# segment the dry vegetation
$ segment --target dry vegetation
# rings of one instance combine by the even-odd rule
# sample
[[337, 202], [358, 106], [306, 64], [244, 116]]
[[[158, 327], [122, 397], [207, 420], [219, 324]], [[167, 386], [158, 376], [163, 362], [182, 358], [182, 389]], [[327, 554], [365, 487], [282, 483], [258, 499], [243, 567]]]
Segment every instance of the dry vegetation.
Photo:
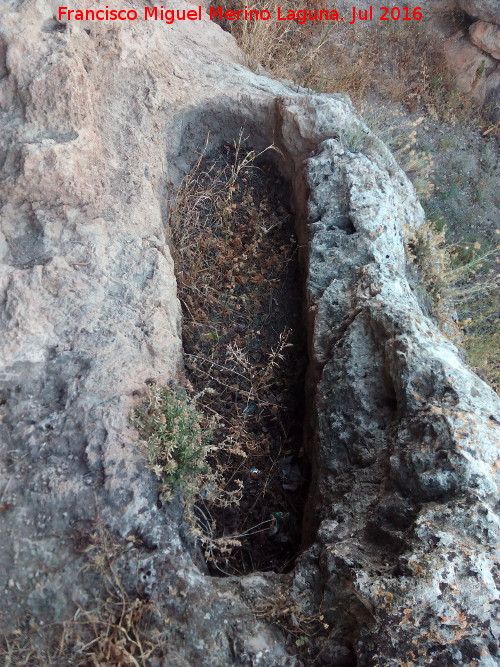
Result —
[[413, 184], [429, 218], [425, 226], [417, 233], [408, 236], [408, 256], [419, 270], [422, 287], [427, 291], [429, 310], [443, 330], [465, 349], [470, 363], [476, 371], [498, 391], [500, 387], [498, 315], [500, 310], [498, 237], [500, 230], [491, 225], [497, 215], [499, 202], [497, 144], [493, 136], [485, 139], [478, 159], [463, 140], [465, 129], [460, 129], [455, 137], [451, 127], [431, 121], [425, 114], [407, 116], [401, 111], [386, 109], [382, 114], [378, 108], [367, 107], [367, 121], [377, 135], [388, 145]]
[[[469, 247], [459, 244], [450, 245], [446, 241], [446, 229], [429, 221], [407, 238], [407, 254], [409, 259], [417, 268], [427, 306], [430, 312], [444, 332], [458, 343], [462, 343], [469, 354], [469, 361], [484, 378], [496, 389], [500, 388], [500, 365], [498, 357], [498, 348], [500, 340], [498, 328], [498, 313], [500, 309], [498, 294], [498, 273], [494, 268], [498, 254], [498, 246], [484, 252], [478, 242]], [[462, 314], [462, 319], [457, 318], [457, 313]]]
[[[300, 292], [293, 227], [279, 178], [261, 156], [243, 150], [241, 141], [210, 158], [202, 154], [171, 206], [172, 244], [184, 317], [184, 341], [191, 398], [177, 387], [152, 387], [133, 417], [151, 467], [159, 477], [163, 501], [180, 491], [184, 494], [188, 521], [214, 574], [242, 574], [252, 570], [287, 570], [296, 550], [306, 477], [301, 456], [301, 397], [294, 388], [303, 384], [303, 335], [300, 329]], [[417, 133], [424, 120], [443, 121], [451, 126], [470, 124], [477, 111], [470, 100], [454, 91], [448, 79], [440, 47], [429, 37], [423, 24], [393, 22], [373, 30], [362, 24], [353, 26], [241, 21], [227, 24], [246, 55], [246, 64], [256, 71], [261, 64], [272, 75], [318, 91], [346, 93], [369, 117], [369, 125], [388, 143], [422, 199], [431, 202], [444, 193], [435, 185], [433, 151], [419, 147]], [[42, 627], [27, 617], [21, 627], [4, 636], [0, 645], [0, 662], [7, 667], [73, 665], [77, 667], [144, 666], [162, 653], [161, 617], [149, 599], [126, 592], [115, 562], [134, 545], [119, 545], [100, 524], [86, 539], [82, 550], [100, 591], [93, 609], [78, 608], [71, 620]], [[473, 366], [496, 388], [500, 388], [497, 246], [472, 239], [450, 241], [442, 218], [429, 222], [407, 240], [408, 259], [417, 266], [430, 311], [445, 331], [463, 343]], [[308, 617], [284, 595], [263, 601], [256, 611], [257, 616], [282, 627], [300, 647], [306, 647], [309, 637], [329, 630], [322, 613]], [[409, 120], [390, 123], [386, 108], [374, 114], [370, 96], [406, 107]], [[498, 132], [498, 125], [483, 123], [483, 134], [490, 137]], [[276, 13], [277, 0], [265, 0], [258, 7]], [[321, 0], [309, 0], [301, 6], [323, 8]], [[236, 0], [227, 0], [226, 9], [242, 7]], [[449, 198], [457, 198], [451, 186]]]
[[293, 638], [295, 646], [303, 649], [302, 654], [306, 656], [310, 638], [322, 635], [327, 636], [331, 625], [325, 621], [328, 610], [322, 610], [314, 614], [309, 614], [305, 612], [300, 604], [292, 600], [288, 590], [278, 592], [272, 597], [263, 598], [255, 607], [255, 613], [257, 617], [274, 624], [281, 628], [289, 637]]
[[[423, 109], [432, 116], [456, 122], [470, 117], [475, 111], [473, 104], [455, 91], [446, 72], [443, 53], [438, 42], [427, 34], [423, 21], [391, 21], [371, 24], [363, 23], [309, 22], [299, 25], [295, 21], [248, 21], [222, 22], [222, 26], [233, 34], [244, 52], [247, 66], [256, 71], [261, 64], [273, 77], [288, 79], [302, 86], [324, 92], [344, 93], [350, 96], [356, 104], [361, 104], [370, 93], [380, 94], [390, 101], [404, 104], [412, 111]], [[276, 0], [265, 0], [254, 7], [269, 10], [274, 18], [278, 5], [284, 14], [289, 7]], [[318, 0], [309, 0], [300, 6], [312, 10], [328, 7], [335, 9], [335, 3], [326, 4]], [[223, 4], [228, 10], [241, 8], [235, 0], [229, 0]]]
[[90, 609], [78, 608], [72, 618], [63, 622], [39, 626], [32, 618], [26, 617], [18, 628], [5, 635], [0, 642], [0, 661], [6, 667], [60, 667], [68, 665], [75, 667], [102, 667], [109, 665], [124, 667], [145, 667], [151, 664], [151, 659], [161, 656], [163, 643], [162, 636], [162, 619], [152, 602], [143, 596], [128, 594], [120, 577], [117, 561], [135, 546], [131, 543], [124, 544], [114, 540], [111, 534], [98, 522], [91, 533], [82, 537], [82, 551], [87, 564], [85, 568], [93, 577], [96, 596], [95, 606]]
[[234, 146], [224, 146], [216, 155], [201, 156], [172, 203], [170, 224], [179, 295], [184, 311], [183, 340], [188, 378], [199, 410], [212, 421], [212, 447], [206, 458], [212, 471], [200, 486], [189, 519], [194, 532], [204, 546], [206, 558], [215, 573], [241, 574], [253, 570], [283, 570], [290, 566], [298, 544], [303, 482], [301, 459], [302, 423], [301, 419], [304, 355], [301, 325], [301, 283], [298, 275], [297, 248], [284, 183], [266, 159], [273, 148], [261, 155], [242, 150], [242, 136]]

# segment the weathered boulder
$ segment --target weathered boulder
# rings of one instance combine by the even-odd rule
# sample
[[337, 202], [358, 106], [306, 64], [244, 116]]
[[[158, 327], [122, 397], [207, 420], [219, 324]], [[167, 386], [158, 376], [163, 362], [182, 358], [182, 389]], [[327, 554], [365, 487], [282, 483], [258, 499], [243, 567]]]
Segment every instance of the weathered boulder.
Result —
[[[231, 88], [234, 109], [240, 106], [242, 73], [233, 39], [207, 20], [202, 28], [186, 22], [170, 29], [163, 24], [58, 23], [52, 2], [0, 7], [0, 291], [1, 297], [0, 334], [0, 527], [2, 547], [0, 551], [0, 625], [2, 636], [28, 613], [40, 624], [72, 619], [77, 609], [91, 611], [101, 593], [102, 582], [89, 568], [96, 559], [114, 558], [131, 599], [158, 598], [158, 611], [170, 626], [163, 664], [230, 664], [233, 649], [242, 664], [289, 664], [281, 632], [258, 622], [241, 597], [209, 577], [193, 562], [199, 555], [183, 527], [179, 499], [166, 507], [158, 506], [156, 481], [135, 444], [138, 436], [127, 420], [149, 380], [163, 384], [178, 377], [181, 368], [180, 313], [172, 261], [165, 235], [169, 181], [190, 166], [206, 135], [202, 112], [195, 128], [188, 123], [191, 109], [219, 108], [226, 119], [234, 112], [221, 100]], [[227, 140], [233, 139], [246, 118], [244, 110], [227, 123]], [[267, 92], [267, 107], [273, 107], [273, 97]], [[271, 81], [264, 80], [264, 90], [271, 90]]]
[[494, 85], [489, 79], [495, 71], [498, 64], [496, 60], [472, 43], [467, 36], [460, 33], [457, 33], [445, 41], [445, 57], [456, 86], [461, 92], [469, 94], [480, 104], [484, 103]]
[[[391, 158], [373, 155], [374, 146], [369, 136], [360, 152], [349, 151], [349, 138], [343, 137], [332, 114], [330, 134], [340, 137], [322, 142], [315, 155], [308, 160], [307, 183], [311, 194], [307, 213], [310, 256], [308, 275], [308, 304], [312, 320], [310, 384], [317, 386], [310, 443], [314, 468], [309, 518], [314, 545], [300, 558], [295, 571], [294, 590], [310, 602], [310, 609], [321, 608], [332, 631], [322, 653], [326, 664], [348, 664], [350, 650], [360, 665], [400, 665], [403, 659], [413, 664], [497, 664], [498, 631], [494, 608], [498, 560], [496, 503], [498, 483], [497, 451], [500, 419], [498, 396], [462, 364], [454, 348], [422, 314], [415, 291], [408, 284], [402, 240], [403, 230], [423, 220], [423, 213], [395, 171]], [[294, 124], [301, 135], [310, 134], [312, 107], [306, 104], [300, 113], [295, 102]]]
[[480, 20], [500, 24], [500, 6], [498, 0], [457, 0], [459, 7], [469, 15]]
[[478, 21], [470, 26], [469, 30], [471, 41], [478, 47], [498, 60], [500, 59], [500, 26], [482, 21]]
[[[467, 97], [472, 98], [477, 105], [482, 106], [495, 123], [499, 112], [498, 101], [500, 90], [497, 73], [498, 67], [498, 43], [497, 26], [487, 18], [473, 22], [468, 27], [469, 21], [458, 21], [456, 16], [449, 12], [450, 5], [444, 5], [448, 9], [444, 12], [441, 0], [436, 0], [432, 5], [428, 27], [435, 39], [439, 41], [451, 79], [456, 88]], [[498, 14], [500, 7], [495, 0], [493, 6]]]
[[[110, 561], [131, 599], [151, 599], [159, 610], [162, 656], [150, 664], [183, 665], [293, 666], [301, 663], [280, 611], [255, 614], [265, 601], [288, 600], [281, 608], [292, 630], [300, 622], [316, 623], [306, 646], [309, 664], [413, 664], [494, 665], [499, 628], [495, 623], [495, 493], [498, 473], [494, 445], [499, 436], [499, 398], [464, 365], [455, 349], [423, 314], [405, 273], [404, 230], [417, 228], [424, 217], [413, 188], [384, 145], [367, 129], [344, 97], [293, 89], [244, 69], [233, 40], [211, 22], [163, 24], [139, 21], [128, 24], [57, 22], [51, 1], [0, 8], [0, 285], [1, 305], [0, 431], [1, 629], [6, 633], [27, 613], [36, 625], [75, 618], [75, 611], [93, 609], [99, 589], [88, 565]], [[127, 418], [150, 380], [165, 384], [181, 374], [180, 313], [167, 237], [169, 197], [209, 136], [208, 149], [235, 139], [242, 126], [256, 150], [275, 142], [284, 158], [278, 164], [292, 185], [306, 272], [310, 344], [308, 450], [314, 471], [305, 529], [307, 542], [293, 572], [224, 579], [210, 578], [183, 523], [181, 499], [159, 505], [156, 480], [141, 456]], [[99, 534], [112, 536], [98, 554], [95, 543]]]

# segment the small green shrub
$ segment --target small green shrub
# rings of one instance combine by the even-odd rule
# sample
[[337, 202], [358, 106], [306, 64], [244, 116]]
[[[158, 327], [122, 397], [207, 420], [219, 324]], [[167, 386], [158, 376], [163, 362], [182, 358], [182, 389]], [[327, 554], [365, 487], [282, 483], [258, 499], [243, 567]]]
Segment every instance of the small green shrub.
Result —
[[211, 429], [203, 424], [204, 418], [194, 407], [187, 396], [178, 388], [153, 386], [149, 389], [146, 402], [134, 410], [132, 422], [140, 434], [140, 443], [147, 448], [148, 454], [149, 466], [157, 475], [161, 484], [161, 498], [168, 501], [179, 489], [189, 495], [194, 495], [199, 489], [197, 483], [198, 478], [209, 470], [206, 457], [210, 448]]

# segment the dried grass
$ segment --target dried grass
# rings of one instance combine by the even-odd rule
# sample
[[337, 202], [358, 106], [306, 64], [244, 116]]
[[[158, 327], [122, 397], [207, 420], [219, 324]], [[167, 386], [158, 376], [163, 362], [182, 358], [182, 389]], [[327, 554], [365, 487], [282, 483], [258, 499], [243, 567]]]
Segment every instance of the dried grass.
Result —
[[[470, 361], [477, 371], [498, 390], [500, 383], [500, 367], [498, 361], [498, 337], [497, 317], [500, 307], [498, 276], [493, 267], [498, 260], [499, 246], [483, 252], [479, 243], [466, 246], [457, 244], [449, 245], [446, 240], [446, 227], [439, 228], [429, 220], [423, 226], [407, 237], [407, 250], [410, 261], [416, 265], [422, 286], [430, 298], [429, 302], [431, 313], [445, 333], [463, 344], [470, 356]], [[455, 312], [467, 313], [467, 317], [457, 322]]]
[[[269, 21], [223, 21], [222, 26], [233, 34], [245, 55], [247, 65], [256, 72], [261, 64], [273, 77], [288, 79], [299, 85], [323, 92], [348, 94], [359, 105], [367, 95], [373, 93], [393, 102], [404, 104], [411, 112], [424, 111], [432, 118], [454, 123], [472, 121], [478, 112], [471, 99], [455, 91], [447, 71], [443, 49], [438, 39], [428, 34], [424, 21], [397, 21], [349, 24], [333, 22], [309, 22], [301, 25], [292, 21], [277, 21], [273, 19]], [[258, 9], [268, 9], [274, 18], [278, 5], [285, 12], [288, 8], [275, 0], [266, 0]], [[306, 9], [324, 9], [325, 5], [319, 0], [311, 0], [301, 5]], [[227, 9], [241, 8], [234, 0], [229, 0], [223, 5]]]
[[[265, 167], [255, 162], [264, 155], [244, 150], [241, 133], [233, 148], [226, 146], [217, 158], [209, 159], [201, 155], [171, 203], [170, 223], [172, 251], [175, 261], [179, 297], [184, 309], [183, 337], [188, 378], [192, 386], [191, 394], [199, 393], [198, 408], [213, 420], [214, 446], [208, 457], [212, 478], [204, 483], [188, 518], [193, 532], [204, 546], [206, 558], [214, 570], [226, 574], [238, 574], [258, 567], [271, 568], [276, 566], [272, 556], [265, 562], [265, 553], [287, 551], [290, 547], [275, 547], [265, 534], [272, 523], [271, 511], [282, 509], [288, 501], [279, 479], [279, 459], [290, 452], [291, 442], [301, 440], [300, 426], [293, 432], [297, 416], [289, 417], [290, 398], [296, 390], [297, 372], [293, 369], [298, 336], [288, 328], [282, 301], [290, 290], [291, 264], [296, 251], [285, 229], [291, 220], [281, 204], [260, 193]], [[301, 297], [294, 291], [294, 299]]]
[[132, 544], [119, 544], [98, 521], [93, 532], [85, 537], [87, 545], [83, 551], [86, 559], [85, 569], [91, 571], [96, 580], [96, 606], [92, 609], [78, 608], [72, 618], [64, 622], [40, 625], [30, 618], [25, 618], [18, 628], [6, 634], [0, 643], [0, 658], [4, 667], [60, 667], [65, 664], [74, 667], [100, 667], [111, 665], [119, 667], [147, 667], [153, 657], [160, 657], [164, 643], [159, 627], [161, 619], [152, 602], [144, 597], [129, 595], [120, 577], [116, 561], [132, 548]]

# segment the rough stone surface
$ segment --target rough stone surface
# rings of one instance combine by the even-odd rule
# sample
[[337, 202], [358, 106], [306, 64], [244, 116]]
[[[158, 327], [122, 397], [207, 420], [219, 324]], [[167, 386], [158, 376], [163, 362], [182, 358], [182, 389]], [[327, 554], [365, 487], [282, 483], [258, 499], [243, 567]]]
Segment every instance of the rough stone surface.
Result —
[[[286, 590], [291, 604], [305, 616], [323, 615], [328, 627], [309, 642], [310, 658], [323, 665], [375, 664], [494, 665], [498, 635], [495, 574], [497, 454], [500, 418], [498, 397], [460, 361], [457, 351], [422, 313], [407, 277], [402, 233], [424, 219], [412, 187], [386, 148], [367, 129], [344, 98], [292, 89], [242, 68], [233, 40], [212, 23], [58, 24], [53, 3], [41, 1], [0, 8], [0, 299], [1, 305], [0, 550], [0, 627], [6, 631], [27, 611], [46, 624], [92, 605], [92, 580], [86, 573], [80, 542], [98, 524], [110, 530], [123, 552], [117, 562], [129, 593], [151, 597], [169, 623], [162, 665], [298, 666], [285, 631], [252, 613], [255, 603]], [[156, 483], [137, 448], [127, 417], [150, 379], [161, 383], [177, 378], [181, 367], [180, 324], [172, 262], [165, 236], [168, 196], [208, 137], [211, 147], [234, 139], [242, 126], [257, 150], [275, 141], [286, 158], [281, 167], [292, 183], [307, 272], [307, 305], [310, 322], [310, 416], [307, 443], [314, 471], [305, 530], [308, 542], [292, 573], [222, 580], [209, 578], [183, 525], [180, 500], [158, 507]]]
[[445, 56], [456, 86], [461, 92], [471, 95], [479, 104], [483, 104], [489, 97], [493, 88], [497, 90], [494, 80], [492, 76], [495, 72], [498, 64], [496, 60], [470, 42], [469, 38], [461, 33], [457, 33], [446, 41], [445, 48]]
[[[40, 2], [0, 8], [0, 243], [2, 262], [0, 271], [1, 329], [0, 517], [2, 541], [0, 553], [0, 625], [2, 632], [28, 611], [44, 623], [72, 618], [77, 606], [91, 610], [93, 578], [82, 568], [87, 564], [78, 545], [94, 532], [96, 521], [113, 533], [121, 550], [132, 544], [124, 539], [133, 535], [137, 545], [121, 563], [130, 594], [157, 596], [160, 611], [169, 621], [171, 651], [163, 664], [228, 665], [233, 649], [242, 665], [291, 664], [279, 630], [259, 624], [241, 598], [205, 576], [192, 560], [198, 555], [182, 529], [180, 502], [158, 508], [156, 483], [135, 443], [137, 437], [128, 424], [129, 413], [150, 379], [163, 384], [177, 377], [181, 366], [180, 319], [172, 261], [165, 237], [168, 180], [191, 164], [206, 135], [206, 129], [189, 127], [189, 110], [218, 103], [232, 76], [234, 107], [244, 104], [238, 100], [241, 68], [232, 38], [207, 21], [204, 30], [187, 23], [171, 28], [158, 24], [117, 25], [96, 23], [63, 25], [54, 21], [53, 3]], [[227, 127], [229, 141], [244, 122], [244, 113]]]
[[[439, 41], [452, 81], [459, 91], [472, 98], [478, 104], [484, 107], [493, 122], [497, 122], [499, 113], [500, 86], [498, 76], [498, 65], [497, 22], [487, 18], [472, 23], [469, 28], [464, 28], [464, 22], [458, 22], [451, 9], [456, 5], [447, 3], [443, 5], [442, 0], [432, 0], [430, 18], [428, 27], [435, 39]], [[500, 12], [500, 4], [493, 0], [497, 16]], [[473, 35], [477, 31], [478, 41]], [[470, 15], [476, 18], [481, 18], [474, 14]]]
[[500, 60], [500, 27], [491, 23], [488, 23], [484, 21], [478, 21], [471, 25], [469, 29], [470, 37], [472, 42], [481, 49], [494, 57], [495, 59]]
[[[315, 544], [303, 554], [296, 568], [294, 587], [315, 605], [331, 612], [324, 615], [333, 628], [342, 626], [342, 633], [333, 633], [323, 655], [344, 655], [351, 649], [359, 664], [400, 664], [403, 657], [412, 664], [497, 664], [498, 627], [495, 612], [498, 569], [498, 516], [495, 512], [498, 484], [499, 401], [497, 395], [462, 364], [455, 349], [422, 314], [416, 295], [407, 281], [401, 231], [423, 220], [423, 214], [403, 179], [397, 177], [389, 160], [368, 159], [366, 154], [349, 152], [347, 143], [334, 139], [322, 142], [315, 156], [308, 159], [310, 261], [308, 273], [308, 304], [313, 317], [311, 382], [317, 389], [310, 446], [315, 467], [308, 522], [318, 525]], [[309, 107], [293, 119], [301, 129], [312, 125]], [[339, 133], [332, 119], [332, 135]]]
[[500, 24], [500, 3], [496, 0], [457, 0], [457, 3], [460, 8], [472, 17], [485, 21]]

